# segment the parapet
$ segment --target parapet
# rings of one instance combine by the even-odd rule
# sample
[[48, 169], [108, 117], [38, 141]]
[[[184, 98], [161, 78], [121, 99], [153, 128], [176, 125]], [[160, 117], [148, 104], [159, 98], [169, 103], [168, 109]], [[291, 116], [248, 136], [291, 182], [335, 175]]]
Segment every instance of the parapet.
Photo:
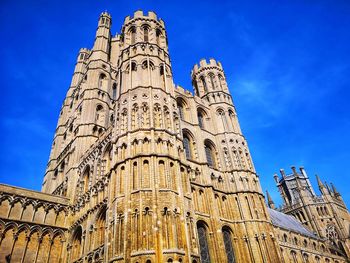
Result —
[[101, 13], [100, 17], [104, 16], [105, 17], [109, 17], [111, 20], [111, 15], [106, 11], [105, 11]]
[[133, 19], [140, 18], [147, 18], [158, 21], [164, 28], [164, 23], [162, 19], [158, 19], [156, 13], [152, 11], [149, 11], [146, 15], [142, 10], [138, 10], [136, 11], [135, 11], [133, 16], [129, 16], [125, 17], [124, 21], [124, 25], [125, 24], [129, 22]]
[[208, 63], [206, 59], [201, 59], [198, 66], [198, 64], [196, 64], [194, 65], [192, 71], [191, 70], [191, 75], [193, 75], [197, 73], [201, 68], [210, 67], [216, 67], [222, 70], [223, 70], [221, 63], [212, 58], [210, 58]]
[[79, 53], [90, 53], [90, 50], [87, 48], [81, 48], [79, 51]]

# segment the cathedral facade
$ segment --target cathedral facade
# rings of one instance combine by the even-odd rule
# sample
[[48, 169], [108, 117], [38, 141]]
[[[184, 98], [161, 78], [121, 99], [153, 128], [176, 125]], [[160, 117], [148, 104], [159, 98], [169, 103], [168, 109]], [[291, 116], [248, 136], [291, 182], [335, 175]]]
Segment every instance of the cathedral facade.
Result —
[[151, 12], [136, 11], [132, 17], [126, 17], [119, 34], [111, 35], [112, 18], [108, 13], [102, 13], [99, 19], [93, 49], [80, 49], [71, 83], [61, 109], [41, 192], [37, 192], [0, 184], [0, 262], [124, 262], [139, 263], [172, 262], [206, 263], [213, 262], [349, 262], [350, 214], [336, 189], [324, 186], [319, 180], [322, 197], [316, 196], [303, 169], [300, 174], [293, 168], [293, 174], [275, 178], [285, 204], [281, 209], [276, 209], [270, 197], [267, 205], [250, 154], [247, 143], [241, 132], [236, 112], [221, 63], [213, 59], [201, 61], [193, 67], [191, 74], [194, 94], [174, 84], [164, 22]]

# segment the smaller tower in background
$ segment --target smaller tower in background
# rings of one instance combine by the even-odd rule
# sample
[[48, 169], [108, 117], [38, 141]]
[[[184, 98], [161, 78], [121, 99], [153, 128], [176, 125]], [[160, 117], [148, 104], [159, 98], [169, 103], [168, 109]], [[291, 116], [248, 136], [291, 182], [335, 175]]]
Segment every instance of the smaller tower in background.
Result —
[[[279, 210], [284, 213], [294, 216], [298, 220], [306, 227], [322, 238], [326, 238], [333, 248], [341, 254], [346, 254], [349, 258], [350, 254], [350, 215], [346, 206], [342, 199], [341, 195], [332, 182], [329, 186], [321, 181], [320, 177], [316, 175], [320, 195], [316, 195], [304, 168], [301, 167], [299, 173], [293, 165], [291, 174], [286, 174], [283, 169], [280, 170], [282, 178], [279, 178], [275, 173], [274, 178], [283, 201], [283, 205]], [[267, 192], [268, 203], [271, 209], [270, 200], [273, 203]]]

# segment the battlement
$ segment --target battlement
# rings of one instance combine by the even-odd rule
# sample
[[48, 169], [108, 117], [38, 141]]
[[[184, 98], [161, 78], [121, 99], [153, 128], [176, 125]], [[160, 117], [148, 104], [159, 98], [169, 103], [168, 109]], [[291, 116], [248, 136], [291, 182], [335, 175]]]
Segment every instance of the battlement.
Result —
[[81, 48], [79, 51], [79, 53], [90, 53], [90, 50], [87, 48]]
[[193, 93], [190, 91], [182, 87], [183, 86], [176, 85], [175, 88], [176, 91], [182, 94], [188, 96], [192, 96], [193, 98]]
[[124, 24], [126, 24], [130, 22], [131, 20], [139, 18], [146, 18], [158, 21], [163, 27], [164, 25], [164, 21], [161, 19], [159, 18], [158, 20], [156, 13], [152, 11], [149, 11], [146, 15], [142, 10], [139, 10], [135, 11], [133, 16], [129, 16], [125, 17], [124, 22]]
[[209, 59], [209, 62], [204, 58], [200, 60], [199, 65], [197, 64], [194, 65], [192, 71], [191, 70], [191, 75], [196, 74], [201, 68], [210, 67], [217, 67], [222, 70], [223, 70], [221, 63], [212, 58]]
[[111, 19], [111, 15], [106, 11], [105, 11], [101, 13], [100, 16], [100, 17], [104, 16], [102, 17], [107, 17]]

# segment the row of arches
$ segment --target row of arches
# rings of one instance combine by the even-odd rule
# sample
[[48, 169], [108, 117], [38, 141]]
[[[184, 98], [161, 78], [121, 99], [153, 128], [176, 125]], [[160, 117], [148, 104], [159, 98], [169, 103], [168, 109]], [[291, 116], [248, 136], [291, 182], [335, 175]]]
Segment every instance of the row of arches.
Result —
[[335, 259], [331, 260], [330, 258], [318, 255], [316, 255], [302, 251], [298, 251], [294, 249], [281, 248], [281, 255], [282, 263], [297, 263], [301, 262], [306, 263], [313, 263], [311, 262], [320, 263], [331, 263], [329, 262], [339, 263], [339, 261]]
[[226, 82], [223, 76], [221, 73], [215, 74], [212, 72], [207, 73], [209, 74], [203, 74], [198, 77], [193, 82], [195, 93], [195, 95], [200, 96], [205, 95], [199, 90], [201, 89], [205, 93], [213, 91], [222, 90], [226, 91], [227, 89]]
[[113, 148], [112, 146], [109, 142], [103, 149], [92, 161], [92, 163], [85, 165], [85, 166], [82, 170], [82, 171], [78, 185], [80, 186], [80, 190], [82, 194], [83, 194], [88, 191], [91, 186], [100, 179], [107, 173], [109, 172], [111, 167], [112, 162], [112, 158]]
[[156, 63], [148, 58], [138, 62], [134, 60], [126, 61], [124, 66], [121, 72], [123, 73], [120, 78], [120, 88], [123, 82], [123, 91], [127, 91], [125, 89], [137, 87], [141, 86], [144, 87], [151, 86], [156, 88], [160, 88], [167, 91], [168, 87], [167, 78], [171, 73], [171, 69], [164, 62]]
[[318, 206], [320, 207], [316, 207], [317, 212], [319, 216], [329, 216], [329, 214], [328, 210], [326, 206]]
[[257, 219], [266, 218], [265, 205], [264, 201], [261, 197], [257, 197], [252, 194], [247, 194], [243, 197], [244, 196], [223, 195], [219, 195], [219, 193], [214, 193], [214, 197], [211, 193], [206, 192], [205, 189], [192, 187], [191, 189], [195, 210], [205, 214], [211, 214], [212, 209], [216, 210], [220, 218], [224, 218], [232, 220], [238, 220]]
[[[88, 227], [84, 230], [81, 225], [76, 226], [73, 230], [71, 234], [69, 249], [69, 261], [72, 262], [76, 261], [82, 257], [82, 255], [89, 254], [89, 252], [94, 251], [100, 248], [103, 248], [106, 241], [106, 226], [107, 210], [106, 206], [102, 206], [96, 214], [94, 222]], [[104, 256], [103, 249], [100, 253], [95, 253], [93, 257], [95, 261], [100, 259]]]
[[[225, 110], [221, 108], [218, 108], [215, 115], [216, 119], [215, 123], [218, 132], [226, 132], [230, 131], [231, 132], [240, 133], [240, 130], [236, 115], [232, 109]], [[207, 130], [211, 130], [212, 123], [210, 122], [210, 118], [206, 111], [203, 108], [199, 107], [196, 112], [197, 120], [198, 124], [201, 129]], [[177, 105], [180, 119], [187, 122], [191, 122], [190, 109], [187, 102], [182, 98], [177, 98]]]
[[127, 33], [129, 40], [129, 45], [133, 45], [138, 42], [148, 42], [156, 44], [159, 46], [163, 45], [162, 44], [161, 39], [163, 38], [163, 34], [161, 29], [159, 28], [152, 28], [149, 24], [145, 23], [140, 26], [135, 25], [131, 25], [127, 32]]
[[147, 103], [142, 103], [140, 106], [136, 103], [132, 105], [130, 120], [127, 108], [122, 109], [118, 121], [119, 125], [118, 125], [120, 133], [124, 133], [131, 130], [154, 127], [154, 128], [161, 129], [175, 130], [175, 131], [179, 132], [179, 120], [177, 115], [175, 112], [172, 114], [167, 106], [162, 106], [157, 102], [153, 107], [152, 112], [151, 112]]
[[19, 197], [14, 197], [10, 195], [4, 194], [0, 200], [0, 217], [4, 218], [8, 218], [14, 220], [21, 220], [31, 222], [48, 224], [53, 225], [63, 226], [65, 221], [65, 217], [67, 210], [65, 206], [35, 200], [31, 199], [26, 199]]
[[[224, 162], [227, 169], [238, 169], [247, 170], [245, 169], [253, 170], [253, 165], [249, 154], [247, 150], [240, 147], [232, 147], [231, 152], [224, 146], [223, 151]], [[183, 135], [183, 146], [185, 153], [186, 158], [189, 160], [199, 160], [198, 152], [194, 138], [193, 134], [189, 130], [185, 129], [182, 131]], [[219, 155], [217, 149], [214, 143], [211, 140], [207, 139], [204, 142], [204, 151], [206, 159], [208, 166], [218, 170], [220, 166]]]
[[0, 262], [60, 262], [60, 258], [63, 251], [63, 247], [65, 240], [63, 230], [49, 227], [43, 227], [36, 225], [31, 226], [26, 224], [18, 224], [11, 222], [6, 224], [0, 219]]
[[[211, 250], [215, 249], [210, 247], [211, 245], [209, 241], [209, 228], [207, 224], [203, 221], [198, 221], [197, 224], [197, 234], [199, 246], [200, 256], [200, 262], [203, 263], [209, 263], [214, 262], [213, 257], [211, 254]], [[236, 262], [234, 248], [232, 240], [232, 231], [228, 226], [224, 226], [221, 230], [222, 236], [222, 241], [224, 245], [225, 253], [227, 260], [228, 263], [232, 263]]]

